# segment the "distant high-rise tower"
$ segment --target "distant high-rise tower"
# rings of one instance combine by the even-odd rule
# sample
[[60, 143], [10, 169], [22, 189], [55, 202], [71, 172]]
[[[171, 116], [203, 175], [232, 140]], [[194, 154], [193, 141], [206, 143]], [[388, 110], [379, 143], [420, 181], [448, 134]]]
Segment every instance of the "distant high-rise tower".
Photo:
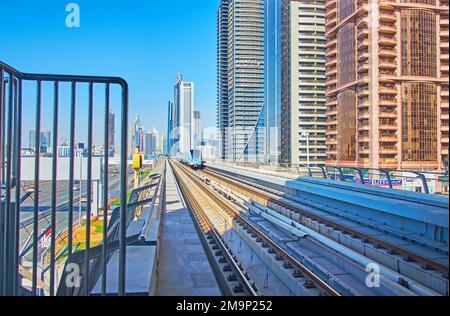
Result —
[[327, 164], [331, 166], [398, 169], [441, 169], [448, 164], [449, 116], [449, 13], [448, 0], [400, 0], [383, 2], [372, 0], [359, 1], [353, 0], [335, 0], [326, 2], [327, 52], [327, 102], [328, 128], [327, 132], [328, 160]]
[[190, 150], [193, 149], [194, 143], [194, 82], [184, 82], [181, 74], [177, 76], [174, 88], [173, 119], [173, 129], [172, 133], [174, 136], [174, 143], [171, 150], [171, 155], [185, 156], [189, 154]]
[[220, 148], [221, 156], [227, 160], [236, 161], [249, 161], [258, 160], [264, 157], [263, 147], [259, 145], [258, 128], [262, 114], [264, 97], [264, 0], [231, 0], [220, 2], [218, 18], [218, 121]]
[[282, 26], [281, 21], [282, 17], [281, 4], [281, 0], [265, 0], [265, 51], [264, 55], [265, 71], [265, 90], [263, 118], [265, 122], [266, 141], [265, 142], [265, 162], [271, 164], [280, 162], [280, 144], [281, 128], [280, 124], [281, 112], [281, 76], [282, 60], [281, 56]]
[[145, 153], [148, 155], [153, 155], [155, 152], [155, 136], [153, 132], [147, 132], [145, 135]]
[[131, 153], [132, 155], [137, 147], [140, 153], [144, 153], [145, 151], [145, 130], [143, 126], [140, 121], [140, 116], [138, 115], [135, 120], [135, 122], [131, 129]]
[[172, 146], [173, 146], [175, 136], [173, 132], [174, 126], [174, 122], [173, 117], [174, 113], [173, 108], [173, 102], [169, 101], [168, 106], [168, 114], [167, 131], [167, 135], [165, 148], [164, 153], [166, 154], [170, 154]]
[[108, 153], [110, 156], [114, 156], [115, 154], [115, 113], [114, 115], [111, 111], [108, 116]]
[[194, 111], [194, 148], [196, 149], [200, 146], [202, 145], [203, 137], [202, 127], [201, 118], [201, 112], [199, 111]]
[[[47, 130], [41, 130], [40, 135], [40, 144], [39, 149], [41, 154], [47, 154], [49, 149], [52, 145], [51, 140], [51, 131]], [[35, 129], [33, 129], [29, 131], [29, 148], [32, 149], [36, 150], [35, 141], [36, 134]]]
[[266, 15], [266, 101], [268, 128], [280, 126], [280, 137], [274, 132], [268, 139], [271, 159], [279, 158], [279, 162], [290, 165], [325, 164], [326, 158], [326, 76], [325, 57], [326, 49], [325, 26], [325, 0], [296, 1], [286, 0], [267, 0]]
[[218, 36], [217, 45], [217, 124], [219, 144], [219, 158], [224, 160], [226, 154], [225, 150], [229, 145], [227, 135], [227, 131], [229, 127], [228, 102], [229, 102], [228, 97], [228, 10], [229, 0], [221, 0], [218, 11], [217, 21], [217, 38]]
[[33, 129], [29, 131], [29, 148], [35, 150], [36, 148], [35, 144], [36, 138], [36, 134], [35, 129]]
[[158, 155], [162, 153], [163, 148], [164, 136], [155, 129], [153, 128], [151, 132], [147, 132], [145, 135], [145, 153], [148, 155]]

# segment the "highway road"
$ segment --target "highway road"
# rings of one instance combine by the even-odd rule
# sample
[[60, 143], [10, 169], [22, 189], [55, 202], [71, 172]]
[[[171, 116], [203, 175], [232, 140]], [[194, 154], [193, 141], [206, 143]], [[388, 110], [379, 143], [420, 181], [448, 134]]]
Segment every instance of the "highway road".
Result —
[[[57, 200], [56, 229], [57, 233], [64, 231], [68, 226], [68, 214], [69, 207], [68, 203], [70, 186], [69, 185], [69, 181], [58, 181], [57, 186]], [[34, 196], [33, 194], [22, 203], [20, 216], [22, 226], [20, 232], [19, 249], [23, 248], [27, 240], [33, 231], [33, 225]], [[50, 225], [51, 196], [52, 182], [42, 182], [39, 189], [39, 205], [40, 213], [43, 217], [39, 222], [39, 232], [48, 228]], [[109, 190], [110, 194], [117, 194], [120, 190], [120, 179], [119, 174], [111, 173], [109, 177]], [[74, 194], [73, 216], [74, 224], [78, 222], [79, 218], [79, 211], [80, 191], [75, 189]], [[81, 184], [82, 200], [86, 198], [86, 181], [82, 181]], [[81, 214], [85, 216], [86, 207], [82, 204]], [[24, 196], [26, 193], [26, 189], [23, 194]], [[77, 188], [79, 185], [75, 185]]]

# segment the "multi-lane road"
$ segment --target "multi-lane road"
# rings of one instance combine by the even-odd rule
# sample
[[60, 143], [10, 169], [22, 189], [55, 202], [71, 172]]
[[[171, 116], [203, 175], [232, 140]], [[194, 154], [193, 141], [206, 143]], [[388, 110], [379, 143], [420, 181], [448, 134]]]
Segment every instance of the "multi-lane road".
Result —
[[[85, 205], [82, 201], [86, 199], [86, 181], [81, 181], [81, 188], [78, 183], [71, 188], [68, 181], [57, 181], [56, 202], [57, 208], [56, 219], [56, 230], [57, 234], [68, 228], [69, 202], [69, 191], [74, 190], [74, 194], [73, 215], [74, 223], [78, 223], [80, 215], [80, 191], [81, 193], [81, 216], [85, 214], [86, 210]], [[40, 183], [39, 192], [39, 210], [40, 214], [39, 227], [40, 232], [47, 229], [51, 225], [50, 218], [51, 210], [52, 206], [51, 202], [52, 196], [52, 182], [48, 181]], [[21, 225], [19, 245], [20, 250], [24, 247], [33, 231], [34, 194], [32, 194], [21, 204]], [[110, 194], [116, 194], [120, 189], [120, 176], [116, 173], [109, 174], [109, 190]], [[22, 195], [25, 196], [29, 187], [22, 187]]]

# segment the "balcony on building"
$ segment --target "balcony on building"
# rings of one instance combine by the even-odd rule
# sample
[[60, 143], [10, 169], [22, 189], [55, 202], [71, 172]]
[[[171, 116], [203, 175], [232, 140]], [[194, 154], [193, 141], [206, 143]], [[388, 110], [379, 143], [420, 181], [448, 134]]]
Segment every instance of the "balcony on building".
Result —
[[369, 55], [368, 51], [364, 50], [366, 51], [359, 51], [357, 55], [357, 58], [358, 62], [362, 62], [366, 60], [368, 60], [369, 56]]
[[397, 95], [397, 89], [395, 85], [393, 84], [390, 85], [386, 84], [381, 84], [379, 87], [379, 92], [380, 94], [389, 95]]
[[392, 47], [397, 45], [397, 41], [395, 36], [389, 35], [380, 35], [378, 39], [378, 44], [381, 46], [387, 46]]
[[391, 106], [392, 107], [396, 107], [398, 103], [397, 99], [391, 95], [381, 95], [379, 101], [379, 106], [383, 106], [387, 107]]
[[380, 144], [379, 151], [380, 154], [385, 154], [389, 155], [390, 154], [394, 154], [394, 155], [398, 153], [398, 149], [397, 146], [391, 145], [384, 145]]
[[358, 101], [358, 108], [361, 109], [369, 108], [370, 104], [368, 98], [360, 98]]
[[366, 156], [370, 154], [370, 150], [369, 146], [359, 146], [358, 149], [358, 155], [362, 156]]
[[331, 7], [327, 8], [325, 15], [325, 18], [328, 20], [332, 19], [336, 19], [337, 15], [337, 11], [336, 6], [329, 6]]
[[357, 72], [360, 74], [364, 74], [369, 72], [369, 65], [368, 61], [366, 61], [358, 63]]
[[337, 102], [336, 98], [328, 98], [326, 102], [326, 106], [328, 107], [329, 111], [331, 111], [335, 109], [336, 109], [337, 103]]
[[379, 140], [380, 142], [389, 143], [396, 143], [398, 142], [398, 138], [397, 135], [393, 134], [382, 134], [379, 136]]
[[382, 69], [393, 70], [397, 69], [397, 64], [395, 59], [389, 58], [380, 58], [379, 63], [379, 68]]
[[367, 38], [360, 38], [362, 39], [358, 39], [357, 44], [357, 49], [360, 50], [365, 49], [363, 48], [368, 48], [368, 46], [369, 42], [368, 42]]
[[357, 38], [359, 39], [368, 38], [369, 34], [369, 32], [368, 28], [364, 28], [366, 27], [362, 28], [358, 28], [357, 33]]
[[383, 9], [380, 8], [379, 15], [380, 13], [379, 21], [380, 19], [380, 23], [386, 22], [390, 23], [389, 22], [395, 23], [397, 20], [397, 18], [395, 14], [395, 10], [393, 7], [392, 10], [387, 10], [391, 8], [390, 7], [386, 7]]
[[380, 58], [396, 58], [397, 56], [397, 52], [396, 48], [390, 47], [380, 47], [379, 52], [378, 54]]
[[395, 119], [398, 117], [398, 114], [396, 110], [390, 110], [381, 108], [379, 112], [379, 116], [380, 118]]
[[388, 23], [380, 23], [379, 28], [379, 33], [382, 34], [395, 34], [397, 33], [397, 29], [395, 25], [396, 24]]
[[358, 119], [368, 119], [370, 118], [370, 114], [369, 110], [368, 110], [365, 108], [361, 109], [363, 110], [360, 109], [358, 113]]
[[369, 95], [369, 89], [367, 87], [361, 88], [359, 86], [356, 90], [358, 97], [368, 97]]
[[362, 29], [367, 28], [367, 16], [361, 16], [357, 18], [356, 22], [356, 26], [358, 29]]
[[336, 48], [331, 48], [333, 49], [327, 49], [325, 56], [326, 54], [326, 57], [329, 57], [336, 56], [337, 52]]

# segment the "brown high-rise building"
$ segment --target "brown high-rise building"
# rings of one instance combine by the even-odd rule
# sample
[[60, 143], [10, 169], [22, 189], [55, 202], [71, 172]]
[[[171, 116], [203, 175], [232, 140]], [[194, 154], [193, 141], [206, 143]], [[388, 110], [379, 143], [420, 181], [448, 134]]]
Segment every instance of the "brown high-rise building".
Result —
[[448, 166], [449, 126], [449, 13], [448, 0], [330, 0], [326, 2], [327, 72], [327, 166], [402, 169], [441, 169]]

